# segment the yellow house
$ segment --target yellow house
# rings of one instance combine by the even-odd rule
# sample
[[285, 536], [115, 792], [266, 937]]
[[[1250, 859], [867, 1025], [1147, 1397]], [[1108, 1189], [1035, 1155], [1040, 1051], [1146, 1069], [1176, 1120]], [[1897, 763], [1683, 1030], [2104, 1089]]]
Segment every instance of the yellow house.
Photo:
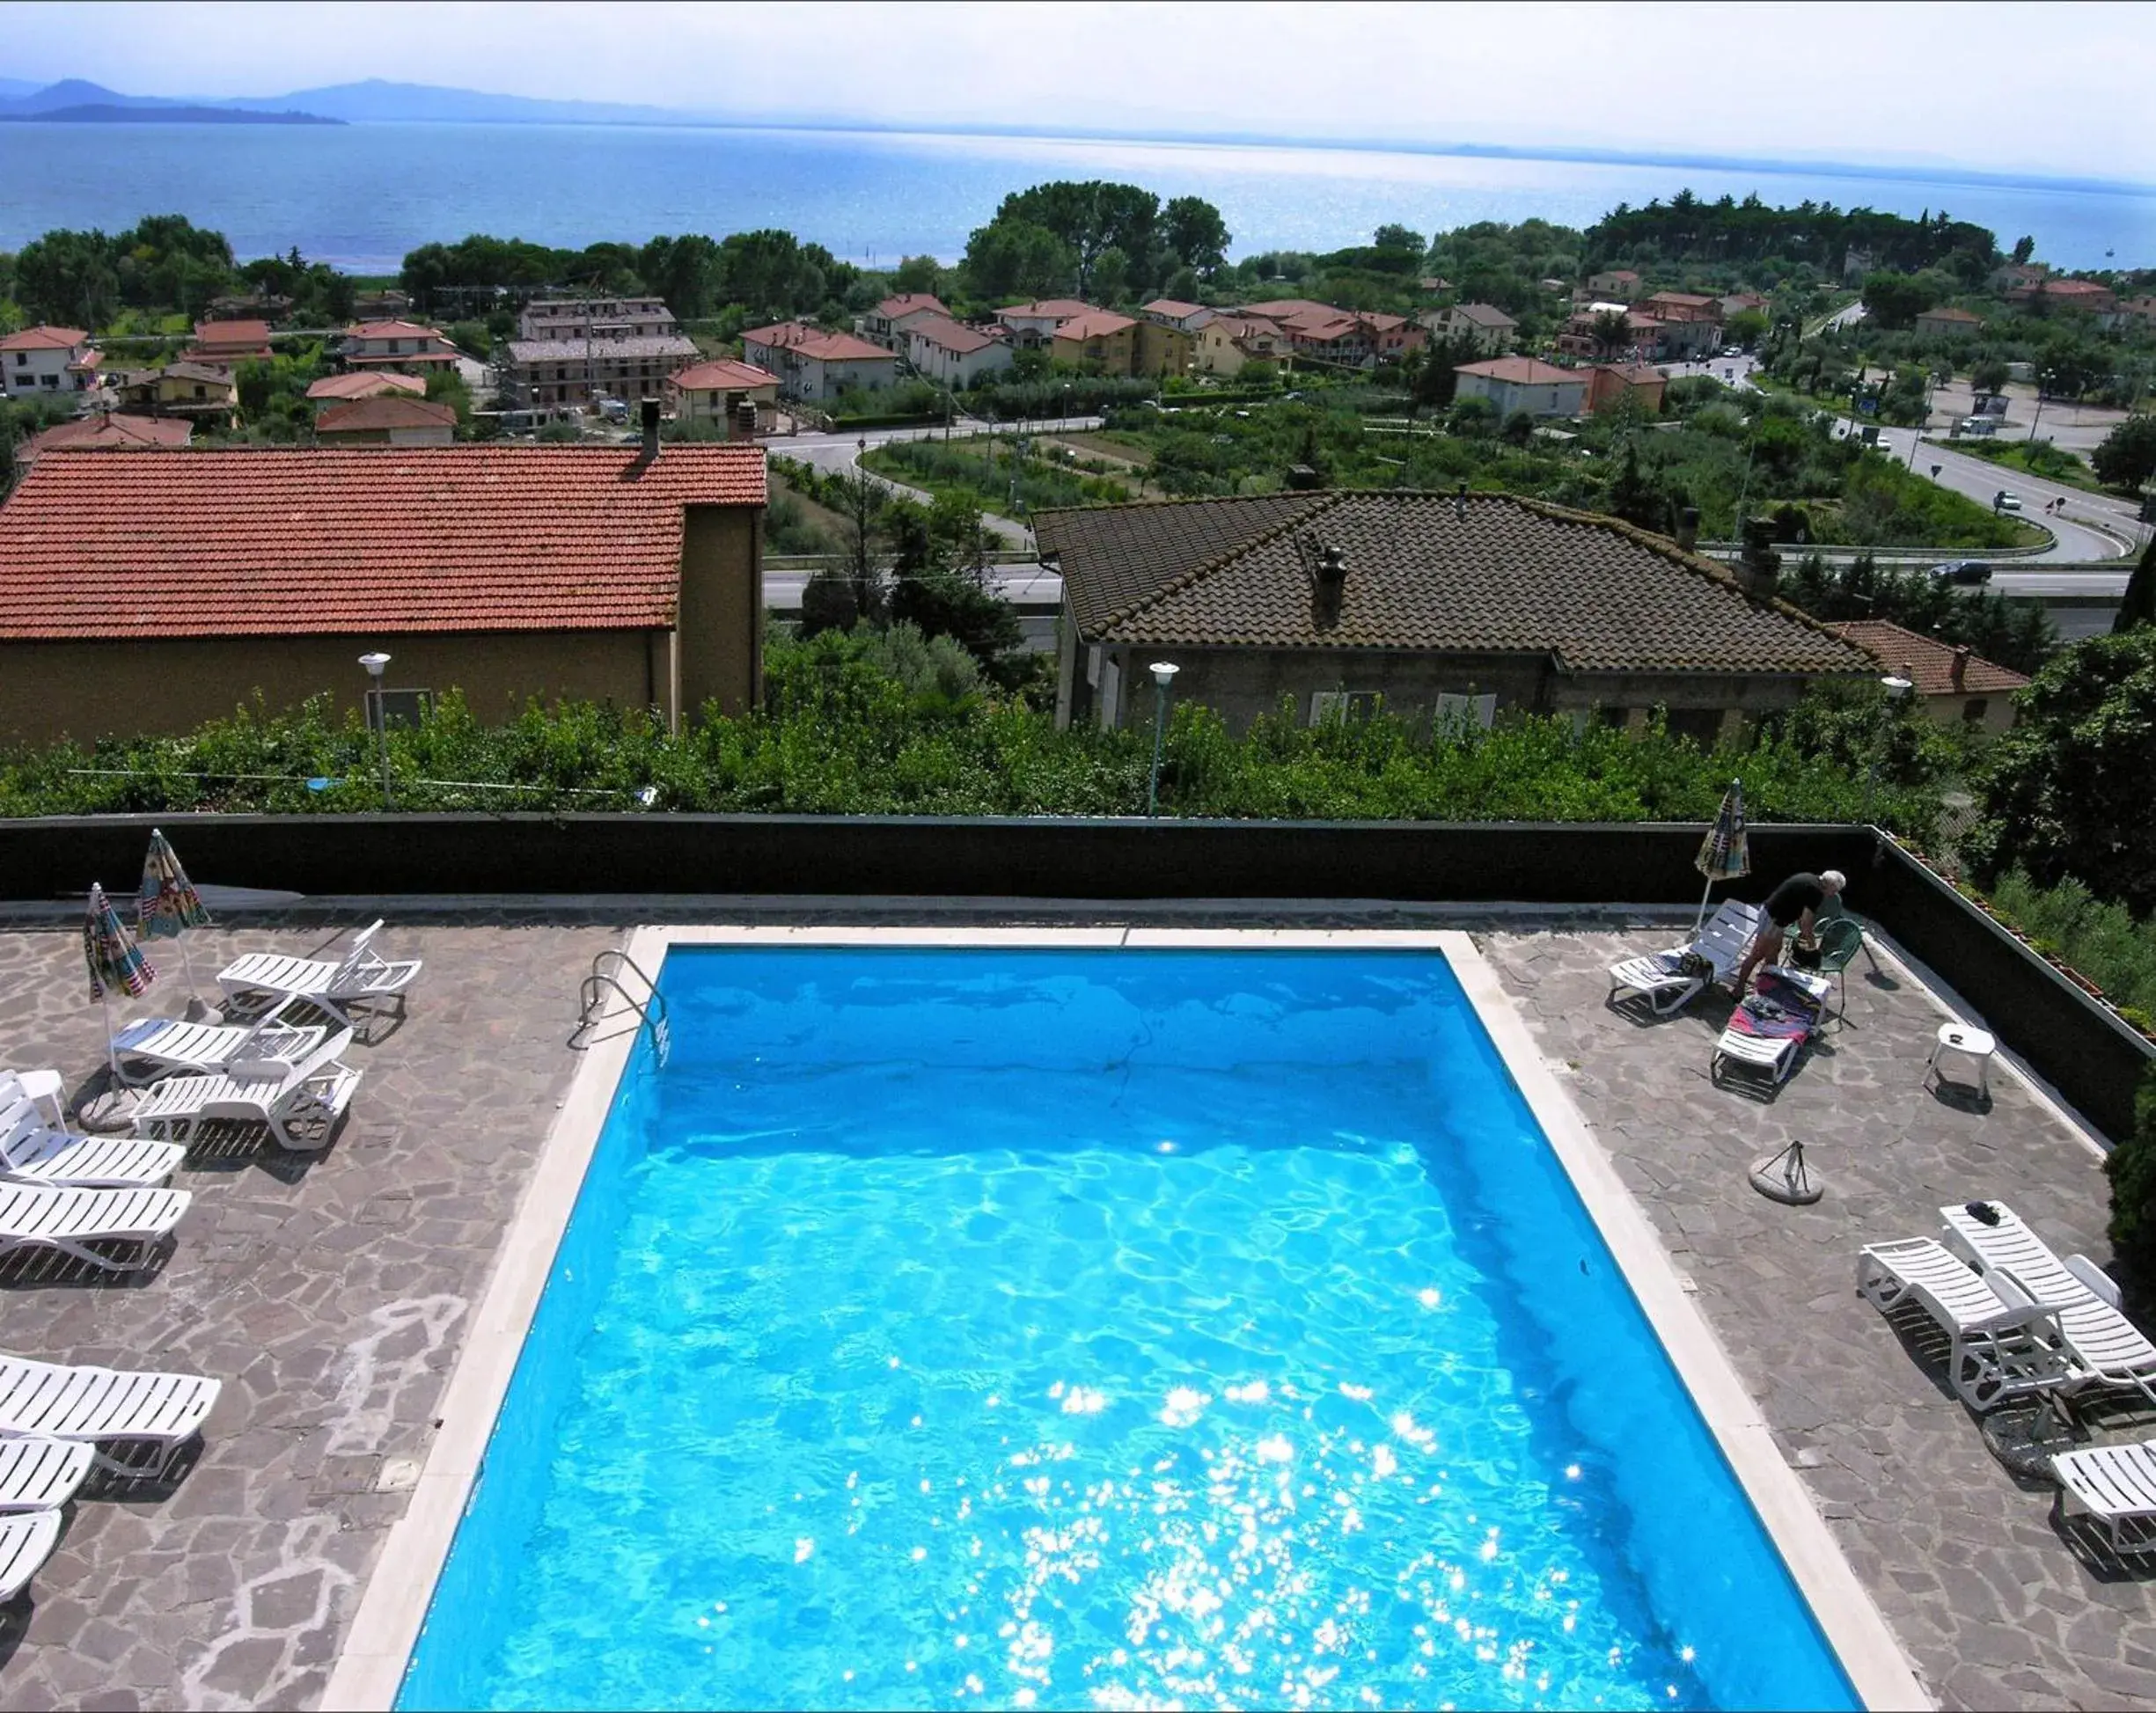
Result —
[[1135, 324], [1133, 374], [1151, 377], [1185, 373], [1193, 364], [1196, 348], [1196, 338], [1186, 330], [1147, 319]]
[[1234, 377], [1251, 360], [1284, 363], [1292, 353], [1288, 336], [1272, 322], [1263, 318], [1221, 313], [1206, 323], [1195, 335], [1193, 360], [1199, 370]]
[[1052, 366], [1083, 370], [1089, 372], [1116, 375], [1134, 374], [1139, 322], [1111, 311], [1093, 310], [1062, 323], [1056, 329], [1050, 345], [1050, 356]]
[[232, 414], [238, 408], [238, 386], [228, 370], [182, 360], [158, 370], [124, 372], [116, 378], [115, 389], [123, 409], [155, 414], [204, 419]]
[[774, 428], [781, 383], [779, 377], [754, 364], [733, 359], [715, 359], [679, 371], [666, 380], [665, 392], [676, 419], [681, 422], [717, 423], [735, 428], [737, 408], [744, 400], [754, 406], [757, 433], [768, 433]]

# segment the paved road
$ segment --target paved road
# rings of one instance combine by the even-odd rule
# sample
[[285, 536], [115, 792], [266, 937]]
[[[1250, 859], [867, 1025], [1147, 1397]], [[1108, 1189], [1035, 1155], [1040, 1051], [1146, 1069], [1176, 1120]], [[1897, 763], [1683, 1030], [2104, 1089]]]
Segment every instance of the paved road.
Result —
[[[2002, 489], [2020, 499], [2023, 516], [2052, 531], [2056, 538], [2050, 547], [2016, 563], [2082, 562], [2123, 558], [2138, 551], [2149, 533], [2128, 502], [2034, 478], [1933, 444], [1918, 445], [1917, 430], [1888, 427], [1880, 428], [1880, 446], [1909, 465], [1920, 473], [1988, 507]], [[2043, 509], [2049, 502], [2064, 500], [2064, 510], [2047, 514]], [[1842, 418], [1839, 429], [1846, 433], [1852, 425]]]

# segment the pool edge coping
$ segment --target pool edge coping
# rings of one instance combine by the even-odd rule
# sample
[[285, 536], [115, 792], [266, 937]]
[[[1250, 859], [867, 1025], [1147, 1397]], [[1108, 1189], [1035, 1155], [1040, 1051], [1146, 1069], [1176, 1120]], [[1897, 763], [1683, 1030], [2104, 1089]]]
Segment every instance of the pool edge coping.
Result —
[[[1361, 948], [1438, 950], [1448, 963], [1688, 1392], [1862, 1703], [1872, 1710], [1935, 1705], [1798, 1475], [1785, 1461], [1759, 1409], [1653, 1226], [1558, 1078], [1471, 934], [1462, 930], [1079, 926], [646, 926], [630, 931], [624, 949], [655, 977], [671, 946], [744, 944], [1148, 948], [1265, 946], [1277, 949]], [[441, 1421], [406, 1513], [391, 1527], [319, 1702], [320, 1708], [391, 1713], [479, 1474], [481, 1462], [638, 1032], [626, 1002], [610, 1006], [560, 1102], [440, 1400]]]

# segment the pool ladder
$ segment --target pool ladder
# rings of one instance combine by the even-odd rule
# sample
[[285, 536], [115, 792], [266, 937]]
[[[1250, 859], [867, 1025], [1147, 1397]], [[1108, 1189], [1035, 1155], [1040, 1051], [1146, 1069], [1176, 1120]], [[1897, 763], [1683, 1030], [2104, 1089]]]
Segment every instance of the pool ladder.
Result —
[[[666, 1000], [649, 974], [621, 948], [607, 947], [594, 956], [590, 970], [581, 984], [578, 1034], [581, 1037], [597, 1024], [609, 991], [619, 995], [638, 1016], [641, 1027], [649, 1031], [658, 1065], [664, 1067], [671, 1051], [671, 1030]], [[620, 979], [623, 971], [632, 973], [644, 990], [641, 999]]]

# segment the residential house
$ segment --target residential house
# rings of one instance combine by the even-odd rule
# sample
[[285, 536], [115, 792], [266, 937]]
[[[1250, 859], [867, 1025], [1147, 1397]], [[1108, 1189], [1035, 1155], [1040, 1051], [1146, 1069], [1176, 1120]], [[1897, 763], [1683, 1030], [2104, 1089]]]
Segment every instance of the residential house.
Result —
[[866, 338], [889, 350], [905, 355], [906, 330], [927, 316], [951, 318], [951, 311], [935, 295], [924, 293], [907, 293], [886, 297], [862, 318], [857, 329]]
[[[1643, 310], [1624, 311], [1627, 340], [1624, 354], [1632, 362], [1675, 362], [1711, 355], [1720, 342], [1721, 328], [1712, 320], [1673, 320]], [[1560, 354], [1581, 356], [1607, 356], [1598, 321], [1618, 306], [1596, 303], [1573, 314], [1556, 342]]]
[[316, 442], [322, 445], [447, 446], [454, 443], [457, 417], [453, 406], [393, 394], [330, 404], [319, 412], [315, 421]]
[[193, 347], [182, 353], [180, 362], [228, 370], [246, 361], [268, 362], [273, 355], [268, 323], [260, 319], [204, 320], [194, 325]]
[[407, 317], [411, 308], [410, 295], [400, 289], [388, 289], [363, 291], [355, 296], [354, 312], [361, 321], [396, 319]]
[[1494, 305], [1478, 303], [1456, 305], [1425, 312], [1420, 320], [1434, 337], [1448, 342], [1466, 341], [1479, 354], [1500, 356], [1510, 351], [1517, 333], [1518, 322]]
[[791, 397], [813, 402], [833, 399], [842, 391], [873, 391], [891, 387], [897, 381], [897, 355], [853, 334], [828, 333], [796, 321], [748, 331], [742, 335], [745, 360], [779, 377], [783, 392]]
[[215, 321], [260, 319], [273, 322], [288, 317], [293, 306], [292, 298], [275, 292], [255, 290], [243, 293], [220, 295], [210, 299], [205, 309], [205, 318]]
[[1965, 645], [1953, 645], [1882, 619], [1832, 623], [1826, 627], [1866, 651], [1881, 668], [1909, 679], [1922, 706], [1934, 721], [1947, 726], [1972, 726], [1994, 733], [2010, 729], [2017, 715], [2014, 693], [2031, 681], [2026, 676], [1984, 659]]
[[740, 413], [744, 404], [752, 409], [752, 428], [756, 434], [768, 434], [775, 428], [781, 383], [778, 376], [751, 362], [718, 358], [675, 373], [667, 382], [666, 397], [677, 421], [690, 423], [720, 423], [735, 431], [740, 426]]
[[117, 373], [112, 387], [118, 403], [128, 411], [158, 416], [182, 417], [202, 422], [235, 421], [238, 401], [237, 386], [228, 369], [182, 361], [158, 369]]
[[1307, 720], [1383, 706], [1413, 720], [1514, 710], [1638, 726], [1666, 706], [1671, 728], [1706, 743], [1739, 732], [1747, 719], [1793, 706], [1816, 680], [1866, 681], [1877, 674], [1871, 658], [1735, 571], [1625, 523], [1511, 495], [1318, 491], [1040, 512], [1032, 520], [1043, 555], [1060, 569], [1064, 594], [1056, 721], [1118, 728], [1151, 718], [1150, 663], [1177, 664], [1177, 699], [1206, 706], [1238, 733], [1288, 697]]
[[100, 355], [84, 330], [41, 324], [0, 338], [0, 384], [9, 399], [85, 392], [95, 387]]
[[1536, 419], [1563, 419], [1579, 415], [1584, 407], [1588, 382], [1588, 371], [1560, 368], [1536, 359], [1514, 355], [1456, 366], [1456, 399], [1483, 398], [1490, 401], [1500, 420], [1522, 411]]
[[1594, 297], [1629, 304], [1638, 300], [1644, 282], [1639, 273], [1629, 269], [1610, 269], [1589, 275], [1585, 288]]
[[2049, 265], [2037, 262], [2009, 263], [1996, 269], [1988, 281], [1991, 288], [2006, 295], [2010, 300], [2042, 284], [2050, 275]]
[[1355, 311], [1305, 299], [1281, 299], [1248, 305], [1235, 312], [1272, 320], [1286, 333], [1297, 359], [1344, 367], [1374, 368], [1379, 362], [1397, 361], [1428, 342], [1426, 328], [1402, 317], [1383, 313]]
[[2138, 327], [2145, 329], [2156, 326], [2156, 296], [2145, 296], [2120, 302], [2114, 309], [2100, 313], [2097, 318], [2101, 325], [2110, 331], [2122, 331]]
[[527, 341], [583, 340], [616, 340], [670, 338], [680, 334], [679, 323], [663, 300], [655, 296], [538, 299], [525, 305], [517, 317], [517, 339]]
[[440, 370], [454, 371], [458, 356], [444, 335], [435, 327], [394, 319], [355, 324], [344, 332], [340, 355], [348, 370], [386, 370], [422, 375]]
[[367, 447], [47, 453], [0, 509], [0, 743], [192, 730], [258, 689], [274, 710], [327, 692], [340, 706], [357, 706], [368, 681], [357, 656], [385, 651], [392, 706], [456, 687], [482, 721], [511, 720], [531, 699], [576, 699], [656, 711], [673, 726], [709, 700], [736, 715], [755, 706], [761, 679], [763, 451], [754, 445], [658, 443], [654, 406], [642, 448], [463, 443], [411, 456]]
[[544, 410], [590, 407], [601, 399], [657, 400], [671, 376], [698, 362], [701, 354], [693, 340], [677, 333], [672, 334], [614, 337], [550, 337], [510, 341], [497, 366], [501, 392], [520, 409]]
[[1586, 406], [1590, 414], [1611, 408], [1626, 399], [1635, 400], [1647, 414], [1657, 414], [1661, 410], [1667, 378], [1662, 370], [1647, 363], [1600, 364], [1589, 370]]
[[2076, 310], [2101, 315], [2116, 309], [2116, 298], [2110, 288], [2092, 281], [2053, 278], [2044, 281], [2028, 292], [2008, 292], [2009, 300], [2027, 301], [2040, 296], [2046, 306], [2055, 309]]
[[995, 319], [1008, 331], [1014, 343], [1018, 349], [1041, 349], [1048, 348], [1059, 328], [1076, 317], [1097, 312], [1094, 306], [1075, 299], [1048, 299], [1008, 306], [995, 311]]
[[56, 425], [26, 439], [14, 450], [18, 470], [27, 470], [46, 452], [68, 449], [136, 450], [185, 446], [192, 436], [192, 425], [184, 420], [99, 412]]
[[318, 379], [308, 385], [305, 396], [312, 400], [348, 400], [390, 395], [423, 398], [426, 384], [421, 377], [392, 370], [375, 369], [338, 373]]
[[1730, 318], [1742, 313], [1767, 313], [1769, 306], [1768, 300], [1757, 293], [1738, 292], [1721, 296], [1718, 300], [1720, 319], [1726, 323]]
[[1715, 296], [1673, 291], [1661, 291], [1651, 295], [1638, 305], [1640, 309], [1667, 322], [1684, 324], [1703, 322], [1719, 326], [1721, 318], [1720, 301]]
[[1015, 359], [1011, 344], [1006, 340], [964, 326], [946, 315], [927, 314], [911, 318], [905, 330], [906, 355], [913, 368], [922, 376], [946, 387], [964, 388], [986, 375], [1010, 369]]
[[1133, 374], [1156, 378], [1193, 372], [1199, 334], [1155, 319], [1140, 319], [1134, 329], [1133, 346]]
[[1162, 297], [1141, 305], [1140, 317], [1145, 320], [1179, 330], [1195, 337], [1211, 319], [1221, 312], [1212, 308]]
[[1224, 311], [1212, 316], [1195, 336], [1192, 360], [1199, 371], [1233, 377], [1252, 360], [1286, 364], [1292, 356], [1292, 345], [1287, 334], [1273, 322], [1260, 318]]
[[1137, 330], [1140, 324], [1130, 318], [1104, 310], [1095, 310], [1067, 318], [1056, 327], [1049, 345], [1051, 362], [1056, 366], [1080, 369], [1096, 373], [1126, 376], [1136, 372]]
[[1970, 337], [1980, 332], [1984, 325], [1981, 318], [1965, 310], [1950, 306], [1943, 306], [1924, 311], [1915, 318], [1914, 329], [1918, 334], [1936, 337]]

